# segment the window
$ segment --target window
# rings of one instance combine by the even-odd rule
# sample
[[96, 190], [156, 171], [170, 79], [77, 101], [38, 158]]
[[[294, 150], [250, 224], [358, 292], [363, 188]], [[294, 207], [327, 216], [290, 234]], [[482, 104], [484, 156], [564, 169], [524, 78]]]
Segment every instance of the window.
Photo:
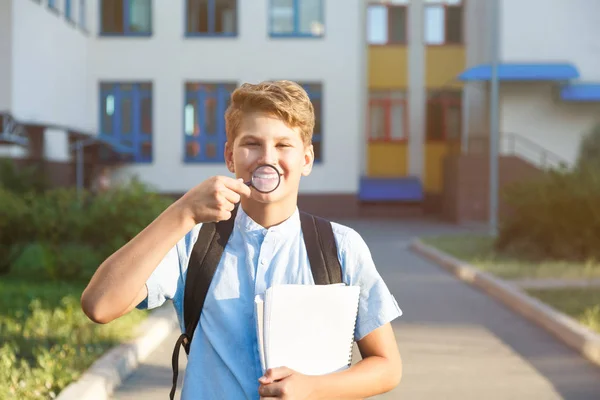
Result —
[[367, 40], [369, 44], [376, 44], [380, 45], [387, 44], [394, 44], [398, 43], [403, 44], [407, 43], [407, 29], [408, 7], [402, 4], [408, 4], [408, 0], [396, 0], [395, 4], [374, 4], [369, 6], [367, 12]]
[[186, 35], [191, 36], [233, 36], [237, 35], [237, 0], [187, 0], [186, 9]]
[[65, 2], [65, 11], [64, 9], [65, 18], [70, 21], [73, 21], [72, 14], [72, 7], [71, 0], [64, 0]]
[[376, 141], [404, 141], [407, 137], [407, 120], [408, 116], [407, 109], [407, 100], [406, 93], [402, 91], [375, 91], [370, 93], [368, 119], [368, 135], [369, 141], [375, 142]]
[[101, 83], [100, 88], [101, 95], [100, 126], [100, 134], [102, 138], [132, 153], [134, 162], [145, 163], [152, 162], [152, 133], [153, 129], [152, 114], [152, 83]]
[[322, 137], [323, 133], [323, 95], [322, 84], [318, 83], [306, 83], [298, 82], [306, 91], [313, 105], [315, 116], [315, 126], [314, 126], [312, 142], [314, 151], [315, 163], [319, 163], [323, 161], [323, 141]]
[[184, 110], [184, 131], [185, 143], [184, 162], [211, 162], [224, 163], [224, 151], [226, 140], [225, 122], [224, 115], [230, 101], [230, 96], [236, 87], [236, 83], [207, 83], [196, 82], [192, 83], [186, 83], [185, 88], [186, 98]]
[[152, 15], [151, 0], [102, 0], [101, 7], [101, 35], [149, 36], [152, 32]]
[[57, 11], [58, 11], [57, 5], [56, 4], [56, 0], [48, 0], [48, 7]]
[[86, 28], [86, 0], [80, 0], [79, 3], [79, 19], [80, 27], [84, 29]]
[[459, 140], [461, 136], [462, 122], [462, 104], [460, 92], [447, 92], [433, 92], [429, 94], [427, 104], [426, 137], [428, 141], [447, 141]]
[[270, 35], [273, 37], [322, 37], [324, 34], [324, 4], [323, 0], [270, 0], [270, 8], [269, 12], [270, 24]]
[[427, 4], [425, 8], [425, 43], [429, 45], [458, 44], [463, 43], [463, 15], [464, 9], [462, 4], [462, 0], [427, 0]]

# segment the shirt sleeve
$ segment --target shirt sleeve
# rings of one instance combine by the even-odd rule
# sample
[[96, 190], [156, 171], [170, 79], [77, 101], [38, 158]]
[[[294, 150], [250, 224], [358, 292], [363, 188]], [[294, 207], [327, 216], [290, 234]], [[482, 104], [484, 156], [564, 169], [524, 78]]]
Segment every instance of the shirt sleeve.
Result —
[[402, 315], [402, 311], [376, 268], [370, 251], [366, 243], [359, 233], [352, 229], [348, 228], [340, 247], [340, 257], [344, 274], [344, 280], [346, 284], [360, 286], [360, 293], [355, 339], [357, 341], [365, 337], [371, 332]]
[[157, 308], [164, 304], [166, 300], [172, 300], [177, 292], [179, 277], [180, 279], [180, 260], [177, 244], [165, 256], [147, 280], [146, 285], [148, 292], [147, 297], [135, 307], [141, 310]]

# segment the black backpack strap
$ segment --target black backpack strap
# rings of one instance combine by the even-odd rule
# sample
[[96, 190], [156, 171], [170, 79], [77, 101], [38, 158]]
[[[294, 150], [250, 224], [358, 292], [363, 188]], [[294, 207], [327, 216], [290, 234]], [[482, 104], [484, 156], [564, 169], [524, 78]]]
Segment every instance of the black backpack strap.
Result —
[[300, 218], [304, 240], [315, 284], [320, 285], [342, 283], [342, 268], [338, 256], [337, 246], [330, 221], [324, 219], [304, 212], [300, 212]]
[[196, 242], [192, 250], [187, 270], [184, 297], [183, 310], [185, 331], [179, 338], [175, 346], [172, 357], [173, 383], [169, 399], [174, 400], [177, 383], [180, 346], [184, 346], [185, 352], [189, 355], [191, 342], [202, 312], [204, 302], [214, 275], [218, 266], [224, 250], [233, 229], [237, 209], [237, 205], [229, 220], [216, 223], [206, 223], [202, 225]]

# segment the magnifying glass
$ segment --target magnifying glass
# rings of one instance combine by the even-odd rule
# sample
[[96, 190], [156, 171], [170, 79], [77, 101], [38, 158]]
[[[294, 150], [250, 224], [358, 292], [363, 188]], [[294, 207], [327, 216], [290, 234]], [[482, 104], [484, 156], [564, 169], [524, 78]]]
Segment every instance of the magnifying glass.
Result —
[[281, 179], [281, 175], [277, 169], [277, 168], [271, 165], [261, 165], [255, 169], [249, 182], [245, 182], [246, 185], [253, 187], [258, 191], [262, 193], [270, 193], [277, 189], [280, 184]]

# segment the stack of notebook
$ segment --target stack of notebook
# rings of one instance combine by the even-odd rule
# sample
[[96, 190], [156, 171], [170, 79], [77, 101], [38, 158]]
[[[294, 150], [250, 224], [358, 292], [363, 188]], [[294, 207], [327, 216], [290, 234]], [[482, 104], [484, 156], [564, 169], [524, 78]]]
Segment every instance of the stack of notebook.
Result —
[[347, 286], [343, 284], [325, 285], [303, 285], [287, 284], [273, 286], [266, 290], [265, 294], [256, 296], [255, 300], [258, 344], [263, 373], [268, 369], [283, 366], [307, 375], [321, 375], [346, 369], [351, 364], [360, 288], [356, 286]]

